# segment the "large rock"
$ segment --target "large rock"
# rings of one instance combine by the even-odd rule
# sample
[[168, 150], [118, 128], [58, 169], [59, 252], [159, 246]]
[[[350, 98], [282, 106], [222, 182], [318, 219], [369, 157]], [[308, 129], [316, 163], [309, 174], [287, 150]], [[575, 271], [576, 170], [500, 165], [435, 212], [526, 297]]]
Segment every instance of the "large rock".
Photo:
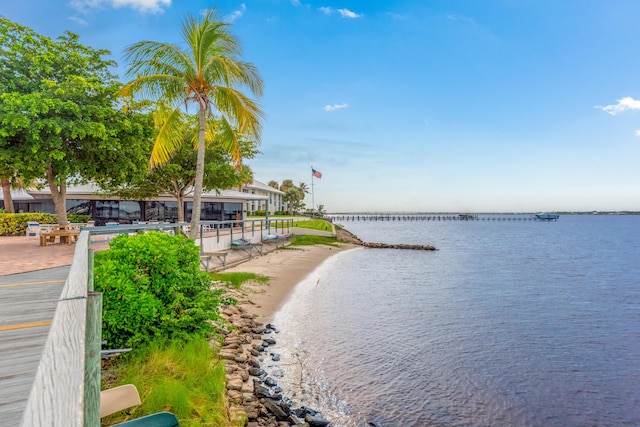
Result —
[[238, 354], [236, 351], [232, 350], [223, 351], [221, 350], [218, 354], [220, 358], [227, 360], [235, 360]]
[[305, 417], [305, 421], [312, 427], [322, 427], [327, 426], [331, 423], [329, 421], [325, 419], [318, 415], [314, 415], [308, 414]]
[[289, 419], [289, 415], [278, 403], [271, 399], [265, 399], [265, 402], [263, 404], [267, 410], [275, 416], [279, 421], [284, 421]]
[[242, 378], [238, 377], [232, 377], [228, 379], [227, 384], [227, 389], [239, 391], [242, 390], [243, 384], [244, 384]]

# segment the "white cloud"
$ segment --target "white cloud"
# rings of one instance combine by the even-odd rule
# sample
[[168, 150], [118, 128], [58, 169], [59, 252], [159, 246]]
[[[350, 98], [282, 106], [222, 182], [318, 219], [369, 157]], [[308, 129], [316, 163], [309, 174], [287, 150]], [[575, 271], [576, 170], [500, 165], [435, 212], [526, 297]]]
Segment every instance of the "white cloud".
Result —
[[291, 0], [291, 4], [294, 6], [299, 6], [301, 5], [300, 0]]
[[246, 6], [243, 2], [239, 9], [231, 13], [227, 18], [228, 22], [234, 22], [238, 19], [241, 18], [246, 10]]
[[77, 16], [70, 16], [69, 18], [70, 20], [75, 22], [80, 25], [85, 26], [89, 25], [87, 24], [89, 23], [85, 20]]
[[631, 97], [626, 97], [619, 100], [617, 104], [604, 106], [596, 106], [595, 108], [599, 109], [613, 115], [623, 112], [627, 110], [640, 110], [640, 100], [636, 100]]
[[348, 104], [344, 103], [340, 104], [326, 105], [323, 109], [328, 112], [329, 112], [340, 109], [348, 108]]
[[639, 137], [640, 137], [640, 129], [638, 129], [635, 131], [635, 135]]
[[94, 9], [100, 9], [105, 7], [120, 8], [130, 8], [138, 11], [142, 13], [152, 13], [152, 14], [164, 12], [164, 8], [170, 6], [172, 0], [72, 0], [68, 3], [71, 7], [83, 13], [87, 13]]
[[473, 25], [475, 25], [475, 20], [472, 18], [467, 17], [455, 14], [450, 13], [446, 15], [446, 18], [453, 21], [458, 21]]
[[363, 16], [362, 14], [358, 14], [354, 12], [347, 9], [333, 9], [330, 7], [326, 7], [322, 6], [324, 7], [319, 7], [318, 10], [326, 15], [330, 15], [335, 12], [339, 14], [344, 18], [348, 18], [352, 19], [359, 18]]
[[345, 18], [349, 18], [353, 19], [362, 17], [362, 15], [360, 14], [358, 14], [347, 9], [338, 9], [337, 11], [341, 16]]

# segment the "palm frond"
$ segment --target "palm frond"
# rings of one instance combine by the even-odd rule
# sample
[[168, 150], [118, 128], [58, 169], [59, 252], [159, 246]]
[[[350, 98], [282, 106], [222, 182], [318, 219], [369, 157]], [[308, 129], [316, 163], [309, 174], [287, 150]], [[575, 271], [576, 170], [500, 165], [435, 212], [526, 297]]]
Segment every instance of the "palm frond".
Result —
[[263, 117], [263, 113], [258, 103], [241, 92], [232, 88], [226, 87], [217, 87], [213, 94], [214, 98], [213, 103], [224, 117], [236, 126], [239, 133], [247, 136], [259, 142], [262, 127], [261, 120]]
[[161, 105], [154, 113], [154, 123], [158, 129], [158, 133], [152, 151], [149, 164], [149, 169], [153, 169], [156, 166], [168, 162], [175, 151], [184, 143], [185, 123], [183, 115], [179, 109], [171, 109]]
[[227, 56], [218, 56], [210, 58], [204, 71], [211, 81], [220, 83], [224, 82], [225, 85], [236, 88], [245, 87], [249, 89], [255, 96], [262, 96], [263, 92], [263, 82], [256, 67], [251, 63], [240, 61], [235, 58]]
[[230, 154], [236, 168], [238, 168], [241, 163], [242, 158], [241, 147], [238, 137], [238, 135], [233, 126], [224, 117], [217, 121], [218, 125], [217, 140], [224, 149]]

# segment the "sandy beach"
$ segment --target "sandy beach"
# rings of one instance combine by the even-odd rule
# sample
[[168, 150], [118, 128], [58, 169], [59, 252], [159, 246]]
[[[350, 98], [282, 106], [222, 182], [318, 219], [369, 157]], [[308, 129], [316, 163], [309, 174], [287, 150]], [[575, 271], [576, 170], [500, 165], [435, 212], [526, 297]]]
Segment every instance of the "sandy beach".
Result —
[[351, 244], [341, 244], [340, 247], [335, 247], [323, 245], [305, 246], [298, 246], [294, 248], [275, 250], [224, 270], [224, 272], [248, 272], [270, 277], [268, 284], [251, 284], [243, 286], [243, 292], [248, 300], [239, 302], [248, 312], [256, 316], [254, 320], [264, 323], [269, 323], [277, 312], [287, 300], [293, 290], [305, 277], [311, 273], [329, 257], [345, 250], [355, 247]]

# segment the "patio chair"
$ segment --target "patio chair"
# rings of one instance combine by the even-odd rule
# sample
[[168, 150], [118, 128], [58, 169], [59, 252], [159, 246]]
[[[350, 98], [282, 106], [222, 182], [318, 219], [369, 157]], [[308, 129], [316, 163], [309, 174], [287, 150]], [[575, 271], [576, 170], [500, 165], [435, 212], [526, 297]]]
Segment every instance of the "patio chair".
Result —
[[141, 400], [137, 388], [132, 384], [128, 384], [101, 391], [100, 396], [100, 416], [101, 418], [134, 406], [141, 405]]
[[40, 224], [37, 222], [27, 222], [26, 235], [26, 236], [32, 238], [30, 237], [38, 238], [40, 234]]
[[179, 427], [179, 422], [175, 415], [169, 412], [160, 412], [153, 414], [135, 419], [114, 425], [114, 426], [129, 427]]

